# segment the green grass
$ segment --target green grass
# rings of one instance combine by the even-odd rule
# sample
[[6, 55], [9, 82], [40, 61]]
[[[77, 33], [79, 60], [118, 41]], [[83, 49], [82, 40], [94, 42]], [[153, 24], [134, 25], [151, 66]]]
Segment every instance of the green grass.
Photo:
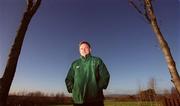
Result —
[[[107, 100], [103, 103], [105, 103], [105, 106], [164, 106], [159, 102], [123, 102], [117, 101]], [[58, 106], [74, 106], [72, 105], [55, 105]]]

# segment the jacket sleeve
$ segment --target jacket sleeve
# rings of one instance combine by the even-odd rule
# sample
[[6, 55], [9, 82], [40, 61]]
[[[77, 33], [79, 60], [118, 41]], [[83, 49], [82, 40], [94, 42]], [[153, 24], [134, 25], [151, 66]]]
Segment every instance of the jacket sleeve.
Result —
[[105, 65], [101, 59], [100, 58], [99, 71], [99, 82], [98, 82], [100, 90], [101, 89], [106, 89], [108, 85], [110, 77], [110, 75]]
[[74, 81], [74, 74], [73, 65], [71, 65], [71, 66], [66, 77], [65, 81], [67, 89], [69, 93], [73, 93], [72, 92]]

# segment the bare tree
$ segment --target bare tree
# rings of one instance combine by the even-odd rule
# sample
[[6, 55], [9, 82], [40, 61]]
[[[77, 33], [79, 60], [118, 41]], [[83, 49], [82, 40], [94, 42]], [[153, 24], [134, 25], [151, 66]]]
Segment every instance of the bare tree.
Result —
[[154, 89], [156, 92], [156, 82], [155, 78], [150, 78], [148, 82], [148, 89]]
[[31, 20], [31, 19], [36, 12], [38, 8], [41, 3], [41, 0], [27, 0], [27, 7], [26, 11], [25, 11], [18, 30], [17, 33], [14, 43], [12, 46], [8, 59], [3, 76], [0, 79], [0, 106], [6, 106], [7, 99], [8, 95], [11, 85], [12, 82], [16, 71], [16, 68], [18, 60], [21, 50], [22, 46], [26, 31]]
[[161, 48], [163, 54], [167, 63], [168, 68], [171, 76], [171, 80], [175, 87], [179, 93], [180, 95], [180, 79], [176, 66], [175, 62], [171, 54], [171, 52], [167, 42], [164, 38], [162, 33], [161, 32], [157, 22], [156, 17], [154, 13], [152, 4], [152, 0], [139, 0], [140, 2], [142, 1], [144, 5], [144, 11], [141, 11], [141, 9], [139, 9], [137, 5], [132, 1], [134, 0], [129, 0], [130, 4], [132, 4], [132, 5], [138, 12], [139, 13], [149, 22], [155, 34]]

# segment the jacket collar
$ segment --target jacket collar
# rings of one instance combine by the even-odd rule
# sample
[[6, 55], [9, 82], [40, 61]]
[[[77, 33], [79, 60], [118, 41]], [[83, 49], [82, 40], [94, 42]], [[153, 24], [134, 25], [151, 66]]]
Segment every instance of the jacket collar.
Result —
[[84, 58], [84, 56], [80, 56], [80, 57], [83, 61], [88, 60], [91, 56], [91, 54], [86, 55]]

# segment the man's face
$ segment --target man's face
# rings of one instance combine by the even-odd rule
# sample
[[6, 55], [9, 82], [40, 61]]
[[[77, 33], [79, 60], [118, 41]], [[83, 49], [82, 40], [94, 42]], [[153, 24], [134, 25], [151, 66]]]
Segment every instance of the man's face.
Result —
[[91, 48], [88, 48], [90, 47], [86, 44], [84, 43], [82, 44], [81, 44], [79, 48], [80, 54], [80, 55], [85, 57], [86, 55], [90, 54], [91, 50]]

